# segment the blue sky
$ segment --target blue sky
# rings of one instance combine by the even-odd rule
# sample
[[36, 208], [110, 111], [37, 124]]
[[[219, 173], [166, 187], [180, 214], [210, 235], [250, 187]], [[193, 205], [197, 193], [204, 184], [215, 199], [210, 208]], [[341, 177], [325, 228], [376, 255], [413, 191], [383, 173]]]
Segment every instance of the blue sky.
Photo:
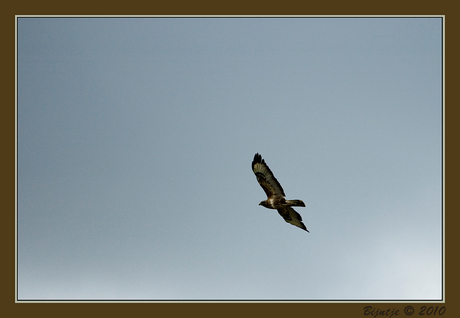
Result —
[[[442, 19], [438, 18], [20, 18], [17, 23], [18, 131], [18, 299], [231, 300], [352, 300], [441, 299], [442, 293]], [[298, 209], [310, 234], [287, 223], [276, 212], [257, 205], [266, 197], [250, 168], [254, 153], [259, 151], [285, 190], [288, 199], [302, 199], [307, 207]]]

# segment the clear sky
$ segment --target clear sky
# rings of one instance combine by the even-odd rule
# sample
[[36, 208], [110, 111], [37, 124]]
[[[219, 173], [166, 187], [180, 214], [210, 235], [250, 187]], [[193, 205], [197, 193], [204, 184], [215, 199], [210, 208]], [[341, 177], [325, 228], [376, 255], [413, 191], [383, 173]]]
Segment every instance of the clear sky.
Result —
[[[230, 300], [347, 300], [440, 299], [442, 295], [442, 20], [438, 18], [19, 18], [17, 23], [18, 125], [18, 299]], [[302, 199], [307, 207], [298, 209], [310, 234], [285, 222], [276, 212], [257, 205], [266, 197], [250, 168], [255, 153], [260, 152], [290, 199]]]

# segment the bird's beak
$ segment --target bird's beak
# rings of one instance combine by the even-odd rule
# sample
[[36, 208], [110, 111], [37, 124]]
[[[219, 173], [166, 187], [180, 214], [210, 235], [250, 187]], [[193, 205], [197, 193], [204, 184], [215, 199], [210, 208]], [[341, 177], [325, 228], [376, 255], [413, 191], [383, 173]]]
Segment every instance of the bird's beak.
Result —
[[262, 202], [260, 202], [259, 205], [262, 205]]

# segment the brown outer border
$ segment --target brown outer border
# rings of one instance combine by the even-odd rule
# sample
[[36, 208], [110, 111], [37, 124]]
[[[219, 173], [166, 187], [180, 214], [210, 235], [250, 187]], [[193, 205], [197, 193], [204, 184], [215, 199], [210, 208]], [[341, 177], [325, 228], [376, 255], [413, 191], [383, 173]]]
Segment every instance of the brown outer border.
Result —
[[[6, 205], [4, 216], [6, 230], [2, 231], [3, 240], [4, 262], [2, 291], [3, 301], [2, 311], [17, 317], [29, 317], [43, 314], [49, 317], [106, 316], [181, 316], [185, 317], [195, 315], [202, 317], [231, 316], [258, 316], [273, 317], [287, 316], [334, 317], [373, 317], [364, 315], [363, 307], [368, 306], [383, 309], [399, 309], [399, 317], [405, 317], [404, 311], [405, 305], [412, 305], [416, 310], [414, 316], [418, 316], [418, 309], [423, 306], [447, 306], [445, 317], [453, 316], [457, 310], [453, 304], [457, 294], [457, 275], [453, 271], [458, 263], [452, 255], [456, 254], [456, 244], [446, 244], [445, 269], [446, 276], [444, 304], [399, 302], [389, 303], [165, 303], [15, 303], [15, 276], [14, 272], [15, 238], [15, 171], [13, 166], [15, 162], [15, 107], [13, 107], [15, 100], [15, 15], [159, 15], [163, 14], [186, 15], [261, 15], [441, 15], [445, 15], [445, 40], [452, 39], [450, 43], [445, 45], [445, 56], [450, 72], [446, 72], [446, 81], [445, 90], [450, 87], [457, 87], [454, 74], [458, 66], [455, 44], [458, 40], [458, 23], [453, 2], [447, 3], [433, 2], [429, 3], [392, 1], [386, 3], [362, 1], [352, 3], [340, 1], [317, 3], [284, 2], [277, 6], [267, 3], [252, 3], [242, 2], [227, 4], [219, 4], [212, 2], [151, 3], [139, 5], [132, 4], [127, 6], [105, 2], [97, 3], [90, 1], [65, 3], [56, 1], [39, 2], [27, 0], [3, 5], [1, 21], [4, 45], [4, 78], [5, 95], [6, 101], [2, 118], [7, 118], [3, 135], [3, 147], [13, 154], [5, 158], [4, 171], [8, 185], [5, 189]], [[446, 219], [446, 242], [455, 240], [457, 236], [454, 227], [458, 218], [457, 213], [450, 213]], [[450, 107], [446, 124], [455, 119], [455, 107]], [[454, 126], [445, 125], [445, 132], [451, 136], [455, 133]], [[446, 185], [455, 183], [446, 178]], [[446, 204], [446, 217], [449, 206], [454, 207]], [[447, 253], [450, 246], [453, 253]], [[446, 195], [454, 191], [445, 191]]]

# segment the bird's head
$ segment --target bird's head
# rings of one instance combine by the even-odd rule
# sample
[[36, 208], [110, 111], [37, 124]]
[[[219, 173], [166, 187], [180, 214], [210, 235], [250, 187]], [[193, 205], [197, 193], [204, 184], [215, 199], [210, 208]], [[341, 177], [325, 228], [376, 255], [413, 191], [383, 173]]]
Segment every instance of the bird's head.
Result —
[[268, 207], [268, 203], [266, 201], [262, 201], [258, 204], [265, 207]]

